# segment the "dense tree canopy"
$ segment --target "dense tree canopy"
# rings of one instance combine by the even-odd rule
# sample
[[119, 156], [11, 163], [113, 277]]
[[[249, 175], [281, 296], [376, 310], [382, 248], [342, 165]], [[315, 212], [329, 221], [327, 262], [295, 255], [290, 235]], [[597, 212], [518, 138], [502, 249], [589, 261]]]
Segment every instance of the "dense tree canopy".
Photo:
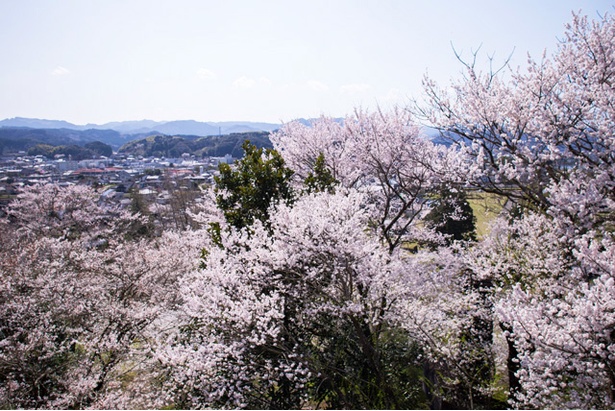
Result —
[[275, 206], [279, 202], [290, 202], [293, 198], [293, 190], [289, 184], [294, 172], [285, 166], [284, 160], [279, 153], [271, 149], [258, 148], [246, 140], [243, 145], [244, 157], [237, 163], [235, 168], [223, 163], [219, 167], [220, 175], [215, 177], [217, 195], [216, 200], [218, 206], [223, 212], [228, 223], [234, 227], [239, 229], [249, 226], [256, 220], [263, 222], [268, 221], [271, 206]]
[[613, 225], [615, 171], [613, 134], [615, 93], [613, 78], [615, 67], [615, 19], [610, 15], [593, 22], [576, 14], [553, 57], [530, 62], [527, 71], [510, 73], [510, 80], [500, 72], [483, 73], [471, 64], [466, 66], [466, 75], [446, 91], [428, 79], [424, 83], [431, 103], [418, 112], [453, 139], [460, 152], [468, 157], [467, 181], [470, 185], [508, 198], [517, 215], [498, 222], [491, 235], [475, 249], [469, 262], [477, 276], [493, 283], [494, 322], [499, 322], [508, 342], [510, 392], [512, 404], [520, 407], [561, 408], [613, 407], [615, 378], [612, 355], [614, 327], [609, 317], [612, 292], [608, 286], [613, 280], [610, 259]]

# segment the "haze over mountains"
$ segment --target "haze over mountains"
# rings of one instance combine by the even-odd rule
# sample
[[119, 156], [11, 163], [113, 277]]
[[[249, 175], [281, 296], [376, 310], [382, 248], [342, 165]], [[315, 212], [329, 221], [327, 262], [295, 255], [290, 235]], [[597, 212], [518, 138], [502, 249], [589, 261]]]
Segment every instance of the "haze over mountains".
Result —
[[[88, 155], [87, 146], [96, 142], [108, 145], [110, 150], [145, 156], [175, 156], [187, 153], [199, 155], [220, 156], [227, 154], [239, 157], [241, 144], [247, 138], [260, 147], [272, 147], [267, 134], [279, 128], [281, 124], [258, 122], [202, 122], [191, 120], [160, 122], [150, 120], [111, 122], [100, 125], [95, 124], [77, 125], [64, 121], [16, 117], [0, 121], [0, 155], [7, 153], [25, 152], [31, 155], [43, 154], [48, 157], [58, 154], [70, 153], [75, 159]], [[451, 144], [436, 130], [425, 127], [423, 131], [425, 137], [438, 144]], [[308, 127], [315, 119], [297, 119]], [[343, 123], [344, 119], [340, 118], [335, 120]]]
[[[108, 146], [108, 150], [119, 151], [126, 145], [125, 151], [129, 153], [139, 151], [139, 154], [149, 155], [155, 152], [161, 155], [181, 154], [185, 152], [212, 155], [238, 154], [237, 149], [246, 138], [257, 140], [259, 144], [269, 146], [268, 133], [279, 128], [280, 124], [248, 122], [216, 122], [208, 123], [191, 120], [160, 122], [150, 120], [113, 122], [100, 125], [96, 124], [77, 125], [64, 121], [16, 117], [0, 121], [0, 154], [25, 152], [29, 155], [41, 154], [47, 157], [52, 157], [56, 154], [69, 154], [76, 159], [91, 155], [88, 146], [94, 143], [101, 143]], [[142, 141], [148, 150], [139, 150], [139, 146], [127, 144], [133, 141]], [[158, 136], [153, 145], [145, 139], [151, 136]]]
[[193, 120], [181, 120], [164, 122], [158, 122], [151, 120], [112, 122], [99, 125], [95, 124], [77, 125], [61, 120], [50, 120], [16, 117], [0, 121], [0, 127], [21, 127], [41, 129], [53, 129], [88, 130], [92, 129], [103, 130], [114, 130], [121, 134], [144, 134], [157, 133], [169, 135], [183, 135], [206, 136], [236, 133], [262, 131], [272, 131], [280, 127], [280, 124], [236, 121], [237, 122], [201, 122]]

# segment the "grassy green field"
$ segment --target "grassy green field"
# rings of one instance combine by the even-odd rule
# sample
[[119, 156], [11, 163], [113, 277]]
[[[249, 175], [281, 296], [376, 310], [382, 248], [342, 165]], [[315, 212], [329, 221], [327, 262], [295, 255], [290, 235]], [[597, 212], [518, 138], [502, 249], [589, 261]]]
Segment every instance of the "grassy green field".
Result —
[[473, 191], [468, 194], [468, 201], [476, 218], [476, 230], [478, 239], [481, 239], [489, 233], [489, 225], [500, 213], [506, 201], [504, 197], [493, 194], [480, 191]]

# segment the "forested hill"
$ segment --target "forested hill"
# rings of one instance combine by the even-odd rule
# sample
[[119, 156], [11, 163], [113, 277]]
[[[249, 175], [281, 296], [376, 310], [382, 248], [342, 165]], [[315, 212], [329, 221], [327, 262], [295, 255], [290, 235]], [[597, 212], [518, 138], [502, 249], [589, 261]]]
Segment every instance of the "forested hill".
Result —
[[51, 158], [56, 154], [69, 154], [75, 159], [87, 158], [92, 156], [92, 150], [99, 155], [110, 155], [112, 149], [128, 154], [145, 156], [168, 157], [178, 157], [185, 153], [193, 154], [197, 156], [222, 156], [229, 154], [237, 158], [242, 157], [243, 153], [241, 147], [246, 138], [258, 147], [272, 147], [269, 137], [269, 132], [261, 131], [234, 133], [228, 135], [204, 137], [193, 135], [170, 136], [158, 133], [156, 135], [140, 134], [125, 135], [113, 130], [90, 129], [86, 130], [63, 129], [39, 129], [23, 127], [0, 127], [0, 154], [13, 153], [23, 151], [30, 155], [40, 154]]
[[228, 135], [203, 137], [193, 136], [178, 136], [158, 135], [152, 136], [142, 139], [131, 141], [123, 145], [119, 150], [120, 153], [146, 157], [179, 157], [185, 153], [191, 154], [198, 157], [207, 156], [224, 156], [229, 154], [236, 158], [243, 157], [243, 151], [241, 147], [245, 140], [249, 140], [258, 147], [272, 148], [272, 144], [269, 138], [269, 132], [248, 132], [246, 133], [233, 133]]
[[126, 137], [122, 136], [117, 132], [112, 130], [97, 130], [93, 129], [85, 130], [59, 129], [40, 129], [20, 127], [0, 127], [0, 155], [5, 151], [13, 152], [26, 151], [38, 145], [59, 146], [71, 146], [69, 145], [82, 146], [97, 141], [102, 142], [111, 146], [119, 147], [126, 141]]

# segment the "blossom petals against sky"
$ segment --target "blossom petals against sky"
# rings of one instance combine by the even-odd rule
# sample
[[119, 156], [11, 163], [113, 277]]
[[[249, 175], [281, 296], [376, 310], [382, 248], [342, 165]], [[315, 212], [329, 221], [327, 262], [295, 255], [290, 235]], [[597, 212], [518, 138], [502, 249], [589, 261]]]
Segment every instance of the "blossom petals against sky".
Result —
[[528, 53], [539, 58], [544, 49], [553, 51], [573, 11], [579, 10], [593, 18], [614, 10], [612, 1], [555, 0], [477, 1], [351, 0], [271, 1], [145, 0], [0, 0], [0, 118], [25, 117], [65, 120], [78, 124], [144, 119], [163, 120], [193, 119], [200, 121], [253, 121], [276, 122], [327, 115], [343, 116], [358, 106], [371, 107], [408, 103], [411, 97], [420, 97], [422, 77], [426, 74], [445, 84], [462, 70], [451, 48], [467, 57], [480, 46], [484, 56], [494, 54], [496, 61], [503, 61], [513, 52], [512, 65], [524, 65]]

